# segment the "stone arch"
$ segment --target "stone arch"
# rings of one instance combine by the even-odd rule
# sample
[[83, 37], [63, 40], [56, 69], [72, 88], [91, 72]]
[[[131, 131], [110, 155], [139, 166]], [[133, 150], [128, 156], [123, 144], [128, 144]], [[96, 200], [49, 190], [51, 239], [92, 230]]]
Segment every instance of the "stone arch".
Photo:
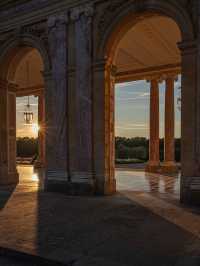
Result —
[[[181, 202], [190, 202], [192, 195], [190, 189], [190, 185], [193, 181], [192, 177], [199, 175], [195, 171], [195, 165], [196, 143], [199, 141], [197, 137], [196, 109], [198, 105], [196, 101], [198, 93], [197, 86], [197, 66], [196, 62], [197, 54], [195, 30], [189, 15], [184, 7], [171, 1], [156, 0], [136, 1], [129, 1], [129, 5], [120, 0], [115, 2], [110, 3], [109, 8], [110, 11], [104, 10], [105, 12], [99, 21], [99, 30], [98, 35], [95, 40], [96, 41], [94, 62], [93, 97], [95, 103], [93, 117], [94, 121], [93, 132], [93, 137], [99, 141], [94, 141], [94, 168], [97, 193], [104, 194], [110, 194], [115, 192], [116, 186], [114, 171], [114, 119], [113, 115], [114, 105], [114, 89], [115, 69], [113, 60], [117, 45], [126, 32], [132, 27], [140, 21], [150, 16], [162, 16], [170, 18], [176, 23], [180, 30], [183, 39], [179, 45], [182, 60], [181, 64], [182, 72], [182, 131], [182, 160], [184, 163], [182, 169], [181, 192]], [[194, 106], [190, 111], [190, 115], [188, 112], [188, 106]], [[188, 116], [196, 118], [188, 120]], [[103, 163], [99, 167], [99, 161]], [[191, 138], [187, 138], [190, 134]]]
[[[23, 34], [7, 39], [0, 48], [0, 81], [1, 105], [0, 109], [1, 117], [1, 123], [2, 125], [0, 129], [1, 134], [0, 141], [2, 145], [2, 152], [6, 159], [0, 159], [0, 166], [4, 165], [4, 172], [0, 171], [0, 184], [14, 184], [18, 183], [19, 179], [16, 166], [16, 98], [16, 93], [18, 86], [13, 83], [18, 64], [19, 64], [24, 57], [31, 51], [35, 48], [40, 56], [43, 63], [44, 69], [44, 74], [49, 73], [51, 68], [51, 64], [47, 49], [41, 39], [36, 36], [29, 34]], [[41, 133], [42, 141], [41, 143], [43, 148], [45, 144], [44, 139], [45, 138], [44, 133]], [[44, 98], [43, 93], [44, 92], [40, 92], [39, 96], [42, 100]], [[47, 87], [46, 82], [43, 86]], [[43, 119], [41, 123], [44, 123], [44, 117]], [[43, 114], [44, 116], [44, 109]]]
[[150, 16], [159, 15], [168, 17], [175, 21], [181, 32], [183, 42], [187, 41], [191, 41], [195, 39], [195, 35], [193, 25], [190, 17], [186, 10], [181, 6], [177, 4], [164, 1], [160, 0], [155, 1], [151, 0], [143, 1], [144, 2], [136, 1], [133, 3], [122, 5], [112, 16], [108, 23], [104, 27], [105, 30], [103, 32], [97, 48], [97, 60], [113, 56], [116, 47], [118, 43], [128, 30], [140, 21]]
[[[13, 37], [7, 40], [0, 49], [0, 78], [5, 80], [8, 76], [9, 69], [11, 60], [13, 60], [13, 66], [11, 70], [11, 72], [13, 72], [15, 67], [19, 62], [23, 56], [24, 56], [32, 49], [36, 49], [39, 53], [42, 59], [44, 66], [44, 72], [49, 72], [51, 68], [51, 63], [47, 49], [41, 39], [35, 36], [28, 34], [23, 34], [17, 37]], [[10, 73], [11, 77], [14, 73]]]

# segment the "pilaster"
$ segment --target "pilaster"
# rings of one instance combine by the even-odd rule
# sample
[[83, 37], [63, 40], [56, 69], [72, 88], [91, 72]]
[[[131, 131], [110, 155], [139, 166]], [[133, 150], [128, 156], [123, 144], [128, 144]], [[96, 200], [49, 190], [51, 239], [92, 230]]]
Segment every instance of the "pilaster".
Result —
[[0, 80], [0, 122], [1, 120], [0, 127], [0, 144], [1, 148], [0, 153], [0, 185], [11, 185], [19, 183], [19, 176], [17, 172], [16, 165], [16, 98], [15, 93], [16, 89], [16, 85], [8, 82], [4, 80]]
[[[70, 168], [70, 180], [73, 186], [78, 186], [80, 191], [81, 188], [91, 190], [92, 194], [94, 191], [94, 179], [92, 159], [93, 150], [92, 143], [92, 67], [92, 21], [94, 12], [93, 5], [86, 5], [81, 7], [77, 7], [71, 10], [70, 15], [71, 21], [74, 26], [74, 44], [75, 48], [74, 55], [74, 69], [71, 68], [70, 75], [70, 79], [75, 90], [73, 93], [74, 99], [73, 105], [70, 106], [76, 110], [73, 116], [75, 123], [72, 124], [74, 128], [73, 131], [75, 136], [70, 135], [73, 142], [73, 146], [70, 150], [70, 157], [75, 158], [70, 160], [70, 165], [73, 164]], [[73, 62], [73, 58], [71, 56], [71, 62]], [[71, 76], [73, 75], [75, 79]]]
[[67, 55], [68, 48], [67, 43], [68, 33], [67, 35], [68, 27], [68, 16], [65, 12], [48, 18], [48, 42], [52, 68], [49, 73], [44, 73], [45, 85], [45, 118], [46, 122], [45, 127], [45, 138], [46, 146], [45, 150], [46, 178], [46, 190], [62, 190], [69, 180], [68, 175], [68, 117], [67, 100], [68, 82], [66, 73], [68, 64]]
[[197, 82], [199, 74], [197, 71], [198, 53], [197, 43], [190, 41], [179, 43], [179, 47], [181, 51], [182, 59], [182, 76], [181, 115], [182, 118], [181, 123], [181, 159], [182, 163], [181, 180], [181, 202], [186, 203], [200, 203], [200, 184], [199, 157], [199, 142], [198, 127], [199, 129], [198, 121], [199, 113], [196, 111], [199, 110], [198, 103], [199, 90], [200, 90]]
[[116, 192], [115, 167], [115, 145], [114, 122], [114, 93], [115, 77], [116, 69], [112, 65], [112, 63], [107, 60], [103, 60], [95, 63], [93, 67], [94, 74], [93, 87], [93, 145], [94, 149], [93, 156], [96, 193], [101, 194], [112, 194]]

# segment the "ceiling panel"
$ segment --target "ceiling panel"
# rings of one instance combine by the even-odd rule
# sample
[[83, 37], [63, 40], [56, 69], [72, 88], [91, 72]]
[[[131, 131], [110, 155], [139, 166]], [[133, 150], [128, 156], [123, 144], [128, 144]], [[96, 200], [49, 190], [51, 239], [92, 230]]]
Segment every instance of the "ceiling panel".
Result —
[[151, 18], [147, 18], [143, 21], [137, 24], [127, 32], [127, 33], [119, 43], [117, 51], [116, 62], [117, 67], [119, 72], [128, 71], [126, 70], [135, 71], [150, 67], [157, 67], [167, 65], [180, 63], [181, 59], [179, 50], [176, 43], [181, 41], [181, 34], [179, 29], [176, 23], [172, 19], [164, 17], [153, 17]]

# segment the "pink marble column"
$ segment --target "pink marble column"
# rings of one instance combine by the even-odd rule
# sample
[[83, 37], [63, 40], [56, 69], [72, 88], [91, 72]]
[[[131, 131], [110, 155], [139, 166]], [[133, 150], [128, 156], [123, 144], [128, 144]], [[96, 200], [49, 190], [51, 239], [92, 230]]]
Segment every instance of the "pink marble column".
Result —
[[175, 163], [175, 158], [174, 137], [174, 125], [175, 121], [174, 106], [174, 85], [175, 77], [173, 74], [172, 76], [168, 76], [166, 80], [165, 101], [165, 132], [164, 153], [164, 162], [162, 165], [162, 171], [166, 173], [170, 173], [177, 172], [177, 167]]
[[146, 171], [149, 172], [157, 172], [159, 167], [160, 162], [159, 155], [159, 84], [157, 79], [156, 78], [151, 80], [150, 99], [150, 130], [149, 149], [149, 161], [146, 167]]

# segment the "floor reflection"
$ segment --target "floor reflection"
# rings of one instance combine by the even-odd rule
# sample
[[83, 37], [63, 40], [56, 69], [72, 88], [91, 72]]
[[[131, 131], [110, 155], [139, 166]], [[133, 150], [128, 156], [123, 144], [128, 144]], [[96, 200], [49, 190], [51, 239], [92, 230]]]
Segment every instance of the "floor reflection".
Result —
[[[157, 174], [151, 174], [140, 171], [129, 170], [123, 171], [125, 170], [116, 170], [116, 174], [117, 188], [118, 191], [122, 190], [126, 190], [138, 192], [143, 192], [160, 193], [178, 195], [180, 194], [180, 176], [165, 176]], [[42, 190], [44, 187], [44, 171], [41, 169], [36, 169], [32, 166], [19, 165], [18, 170], [20, 178], [19, 177], [20, 182], [17, 187], [24, 190]]]
[[18, 186], [25, 188], [23, 189], [39, 190], [43, 190], [44, 186], [44, 171], [41, 169], [33, 169], [35, 168], [31, 165], [18, 165], [17, 169], [19, 174], [19, 184]]
[[179, 195], [180, 191], [180, 175], [174, 176], [165, 176], [157, 174], [151, 174], [143, 172], [133, 171], [129, 170], [125, 171], [116, 170], [117, 191], [118, 190], [126, 190], [138, 192], [144, 191], [142, 192], [163, 193], [167, 193], [177, 195]]

